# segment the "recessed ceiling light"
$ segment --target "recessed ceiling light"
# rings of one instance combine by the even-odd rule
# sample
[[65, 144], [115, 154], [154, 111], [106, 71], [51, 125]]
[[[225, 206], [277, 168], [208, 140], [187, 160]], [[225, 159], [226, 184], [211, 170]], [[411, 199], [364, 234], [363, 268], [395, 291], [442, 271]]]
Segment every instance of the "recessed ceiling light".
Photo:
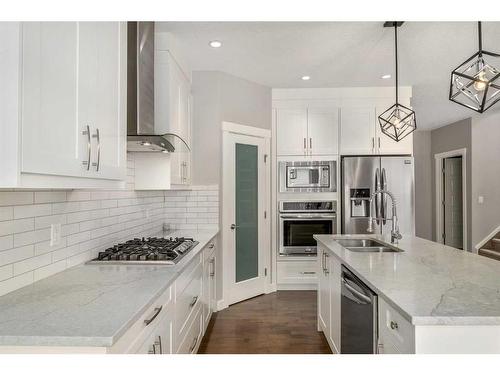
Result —
[[210, 41], [209, 44], [212, 48], [220, 48], [222, 46], [222, 42], [217, 40], [212, 40], [214, 41]]
[[389, 74], [384, 74], [386, 75], [382, 75], [381, 78], [382, 79], [387, 79], [391, 78], [391, 75]]
[[302, 76], [301, 79], [305, 81], [310, 80], [311, 77], [306, 75], [304, 76]]

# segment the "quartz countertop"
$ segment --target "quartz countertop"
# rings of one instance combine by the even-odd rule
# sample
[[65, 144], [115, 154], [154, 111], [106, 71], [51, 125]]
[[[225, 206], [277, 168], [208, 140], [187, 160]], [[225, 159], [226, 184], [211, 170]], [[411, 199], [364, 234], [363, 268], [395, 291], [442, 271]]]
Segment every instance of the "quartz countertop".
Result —
[[416, 237], [405, 235], [396, 247], [405, 251], [397, 253], [358, 253], [347, 250], [334, 240], [348, 238], [374, 238], [390, 244], [390, 237], [367, 235], [315, 235], [314, 238], [329, 249], [333, 254], [381, 297], [400, 312], [414, 325], [500, 325], [500, 262], [468, 252]]
[[77, 266], [0, 297], [0, 345], [45, 346], [79, 346], [108, 347], [113, 345], [127, 330], [175, 280], [185, 267], [218, 232], [218, 230], [190, 231], [172, 231], [164, 237], [192, 237], [200, 243], [187, 254], [175, 265], [123, 265], [85, 264]]

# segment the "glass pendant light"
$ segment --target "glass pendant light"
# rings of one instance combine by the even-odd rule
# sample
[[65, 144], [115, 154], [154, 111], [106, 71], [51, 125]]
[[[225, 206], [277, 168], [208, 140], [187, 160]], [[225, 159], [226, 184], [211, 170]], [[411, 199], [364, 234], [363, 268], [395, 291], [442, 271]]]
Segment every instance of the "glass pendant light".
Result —
[[495, 66], [500, 66], [500, 55], [495, 53], [482, 50], [482, 33], [481, 22], [478, 22], [478, 38], [479, 48], [478, 52], [461, 64], [451, 73], [449, 100], [478, 112], [482, 113], [495, 104], [500, 98], [500, 71]]
[[398, 102], [398, 54], [397, 29], [404, 23], [402, 22], [390, 21], [392, 22], [385, 22], [383, 27], [394, 27], [395, 37], [395, 94], [396, 100], [395, 104], [382, 113], [378, 118], [381, 129], [383, 133], [395, 141], [398, 142], [416, 130], [416, 116], [414, 111]]

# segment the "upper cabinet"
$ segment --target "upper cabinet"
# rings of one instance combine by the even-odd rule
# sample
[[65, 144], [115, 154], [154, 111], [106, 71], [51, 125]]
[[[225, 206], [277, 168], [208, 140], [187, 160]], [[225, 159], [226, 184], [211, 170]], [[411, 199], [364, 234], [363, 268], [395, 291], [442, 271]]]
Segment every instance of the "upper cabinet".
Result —
[[[189, 77], [181, 67], [172, 54], [170, 50], [162, 49], [155, 50], [155, 123], [158, 129], [165, 133], [175, 134], [179, 137], [191, 148], [192, 117], [192, 107], [191, 82]], [[175, 151], [170, 157], [171, 185], [189, 185], [191, 181], [190, 175], [191, 167], [191, 152], [181, 152]], [[174, 144], [177, 150], [184, 150], [186, 147], [178, 147]], [[182, 142], [179, 138], [177, 142]]]
[[375, 107], [347, 107], [341, 109], [340, 142], [340, 149], [342, 154], [372, 154], [376, 152], [375, 141], [375, 129], [376, 125], [375, 118]]
[[282, 156], [299, 156], [330, 155], [338, 153], [338, 108], [309, 108], [307, 109], [278, 109], [276, 115], [277, 137], [277, 155]]
[[[29, 22], [10, 26], [18, 29], [17, 37], [21, 48], [19, 66], [8, 66], [1, 74], [15, 73], [19, 78], [20, 85], [16, 88], [20, 99], [17, 104], [19, 117], [5, 126], [19, 129], [19, 148], [11, 153], [8, 160], [3, 161], [1, 168], [9, 172], [0, 181], [2, 187], [59, 188], [97, 187], [123, 187], [126, 174], [126, 28], [124, 23], [114, 22]], [[2, 141], [9, 142], [8, 138]]]

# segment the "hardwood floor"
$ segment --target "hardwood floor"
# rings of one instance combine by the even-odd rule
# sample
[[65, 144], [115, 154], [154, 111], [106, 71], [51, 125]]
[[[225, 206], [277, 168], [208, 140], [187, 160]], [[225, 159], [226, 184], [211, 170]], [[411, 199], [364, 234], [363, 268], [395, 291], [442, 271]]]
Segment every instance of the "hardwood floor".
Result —
[[209, 324], [207, 331], [201, 344], [198, 353], [213, 354], [320, 354], [332, 353], [322, 332], [317, 331], [316, 315], [317, 295], [315, 291], [278, 291], [278, 292], [253, 298], [231, 306], [223, 311], [214, 314]]

